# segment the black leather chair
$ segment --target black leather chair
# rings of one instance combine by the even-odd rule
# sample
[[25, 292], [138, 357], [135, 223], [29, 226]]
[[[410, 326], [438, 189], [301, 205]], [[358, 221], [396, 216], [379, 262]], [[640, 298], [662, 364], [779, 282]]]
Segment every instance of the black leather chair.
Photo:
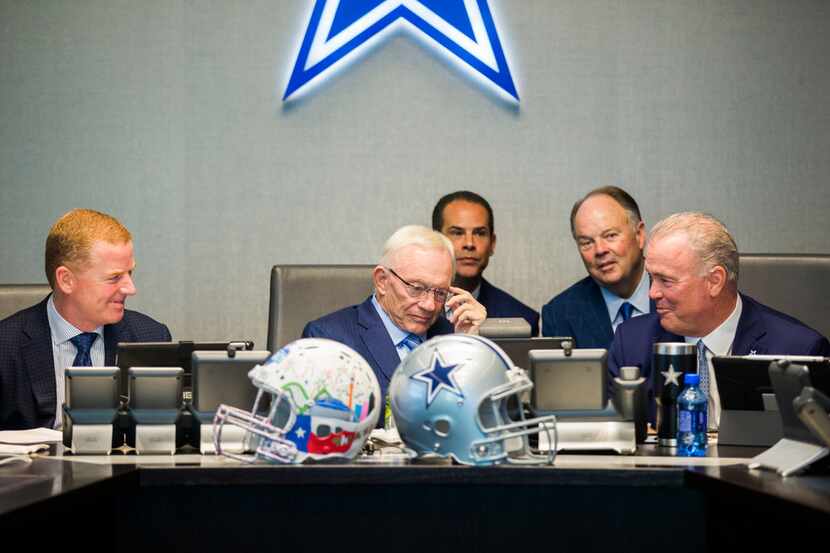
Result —
[[18, 311], [36, 304], [45, 298], [52, 291], [48, 284], [0, 284], [0, 320], [4, 319]]
[[275, 265], [271, 271], [270, 301], [268, 322], [267, 347], [272, 352], [300, 337], [306, 323], [338, 309], [364, 301], [372, 292], [372, 271], [375, 265]]
[[830, 255], [790, 254], [754, 254], [740, 254], [739, 290], [763, 303], [794, 317], [826, 336], [830, 335], [830, 294], [827, 289], [830, 285]]

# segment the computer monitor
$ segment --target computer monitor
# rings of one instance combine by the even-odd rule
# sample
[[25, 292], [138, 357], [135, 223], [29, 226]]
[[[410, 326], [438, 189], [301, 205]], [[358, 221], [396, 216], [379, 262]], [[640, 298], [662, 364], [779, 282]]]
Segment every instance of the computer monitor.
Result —
[[[114, 447], [119, 447], [123, 442], [123, 435], [117, 431], [117, 414], [121, 403], [120, 390], [120, 371], [118, 367], [66, 367], [64, 374], [63, 437], [63, 444], [74, 453], [107, 453]], [[77, 435], [79, 428], [84, 428], [82, 439]]]
[[534, 387], [531, 393], [531, 407], [538, 413], [603, 411], [608, 405], [607, 393], [608, 387], [607, 358], [607, 349], [572, 349], [567, 356], [565, 350], [533, 350], [529, 352], [530, 367], [529, 371]]
[[208, 351], [195, 351], [192, 356], [193, 385], [192, 408], [205, 423], [212, 419], [213, 415], [221, 403], [248, 410], [253, 406], [257, 391], [247, 375], [253, 367], [266, 361], [271, 353], [267, 351], [249, 351], [239, 352], [233, 357], [229, 357], [226, 352]]
[[227, 351], [229, 345], [233, 343], [243, 350], [253, 350], [254, 344], [250, 341], [205, 341], [201, 342], [187, 341], [177, 342], [120, 342], [118, 345], [116, 363], [121, 370], [121, 395], [127, 398], [128, 376], [127, 372], [130, 367], [179, 367], [183, 369], [183, 393], [185, 398], [189, 399], [192, 385], [191, 380], [191, 361], [192, 353], [197, 350], [218, 350]]
[[812, 356], [774, 355], [756, 355], [752, 356], [716, 356], [711, 359], [721, 406], [718, 443], [727, 445], [759, 446], [764, 447], [773, 445], [783, 437], [781, 405], [776, 401], [776, 394], [770, 378], [769, 368], [771, 362], [783, 359], [808, 366], [814, 379], [813, 386], [821, 391], [830, 392], [830, 359]]
[[494, 338], [492, 339], [508, 356], [515, 365], [529, 371], [530, 365], [528, 353], [532, 350], [556, 350], [563, 349], [563, 344], [569, 340], [573, 344], [573, 339], [568, 337], [533, 337], [529, 338]]
[[128, 388], [130, 409], [135, 411], [148, 410], [178, 410], [181, 406], [184, 369], [178, 367], [131, 367], [128, 372], [129, 383]]
[[68, 410], [105, 410], [113, 412], [119, 408], [120, 404], [119, 388], [120, 374], [118, 367], [66, 367], [65, 372], [65, 405]]

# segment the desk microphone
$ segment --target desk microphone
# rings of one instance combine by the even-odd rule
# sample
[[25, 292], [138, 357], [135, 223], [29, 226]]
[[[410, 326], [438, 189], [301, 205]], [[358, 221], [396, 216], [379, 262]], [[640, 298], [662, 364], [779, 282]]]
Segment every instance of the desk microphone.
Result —
[[820, 391], [810, 386], [805, 386], [799, 395], [793, 401], [793, 406], [798, 417], [804, 424], [825, 446], [830, 447], [830, 415], [827, 414], [830, 409], [830, 399]]

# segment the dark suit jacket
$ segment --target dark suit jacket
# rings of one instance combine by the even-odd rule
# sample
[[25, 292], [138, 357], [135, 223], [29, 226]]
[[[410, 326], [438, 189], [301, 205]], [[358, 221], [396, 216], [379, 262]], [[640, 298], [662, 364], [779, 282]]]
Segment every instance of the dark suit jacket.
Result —
[[[565, 336], [574, 338], [577, 348], [599, 348], [608, 349], [613, 339], [612, 325], [600, 287], [592, 277], [588, 276], [554, 297], [551, 301], [542, 308], [542, 336]], [[650, 301], [650, 311], [654, 313], [654, 303]]]
[[[56, 386], [54, 360], [46, 304], [48, 297], [38, 304], [18, 312], [0, 322], [0, 430], [22, 429], [52, 426], [55, 418]], [[105, 365], [114, 366], [118, 342], [160, 341], [171, 341], [171, 335], [167, 327], [147, 316], [134, 311], [126, 310], [121, 322], [104, 326], [105, 356]]]
[[504, 291], [494, 286], [482, 278], [478, 301], [487, 309], [487, 317], [497, 318], [500, 317], [520, 317], [525, 319], [531, 326], [531, 336], [538, 336], [539, 330], [539, 314], [531, 308]]
[[[826, 338], [796, 319], [757, 302], [748, 296], [741, 294], [743, 306], [732, 348], [732, 355], [765, 354], [830, 356], [830, 344]], [[618, 326], [608, 357], [608, 367], [611, 378], [619, 375], [619, 368], [623, 366], [639, 366], [642, 374], [647, 379], [650, 408], [650, 421], [654, 421], [654, 401], [653, 378], [651, 372], [653, 344], [659, 342], [683, 342], [685, 338], [664, 330], [656, 313], [630, 319]]]
[[[310, 322], [304, 328], [302, 337], [316, 337], [332, 339], [350, 347], [360, 354], [371, 366], [379, 382], [383, 399], [385, 398], [390, 381], [400, 362], [400, 357], [379, 315], [375, 309], [370, 297], [360, 304], [345, 308]], [[453, 333], [455, 328], [442, 316], [428, 330], [427, 337]]]

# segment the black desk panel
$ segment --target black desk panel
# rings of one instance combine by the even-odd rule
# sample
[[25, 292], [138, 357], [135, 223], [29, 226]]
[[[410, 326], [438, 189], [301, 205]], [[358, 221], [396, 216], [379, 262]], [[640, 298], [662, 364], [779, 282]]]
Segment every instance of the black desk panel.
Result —
[[[830, 481], [827, 476], [781, 477], [736, 466], [720, 466], [717, 457], [699, 461], [663, 457], [664, 451], [647, 446], [632, 457], [559, 455], [556, 467], [466, 467], [446, 465], [384, 465], [244, 466], [216, 457], [183, 456], [143, 458], [135, 456], [100, 459], [38, 458], [31, 465], [0, 468], [0, 533], [26, 532], [63, 546], [80, 545], [86, 550], [175, 551], [304, 551], [308, 550], [359, 551], [652, 551], [763, 550], [779, 538], [794, 544], [818, 531], [822, 536], [830, 520]], [[757, 452], [747, 448], [712, 448], [713, 455], [738, 456], [735, 451], [751, 456]], [[799, 532], [776, 521], [799, 522]]]

